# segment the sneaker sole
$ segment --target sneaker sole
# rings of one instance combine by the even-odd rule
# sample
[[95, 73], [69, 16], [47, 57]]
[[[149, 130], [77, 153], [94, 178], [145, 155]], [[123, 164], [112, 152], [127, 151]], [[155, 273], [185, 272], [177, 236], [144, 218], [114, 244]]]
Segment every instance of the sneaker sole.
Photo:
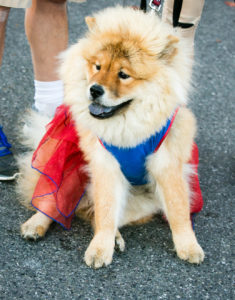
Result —
[[11, 181], [16, 179], [20, 174], [21, 173], [15, 173], [14, 175], [10, 176], [0, 175], [0, 181]]

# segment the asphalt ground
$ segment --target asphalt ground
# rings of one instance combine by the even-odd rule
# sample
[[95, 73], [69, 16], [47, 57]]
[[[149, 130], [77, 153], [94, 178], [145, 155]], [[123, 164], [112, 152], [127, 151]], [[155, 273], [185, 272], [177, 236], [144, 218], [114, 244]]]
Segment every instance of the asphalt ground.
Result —
[[[126, 242], [126, 249], [124, 253], [115, 253], [112, 264], [106, 268], [95, 270], [88, 268], [83, 261], [83, 255], [92, 237], [92, 232], [89, 225], [75, 218], [71, 231], [66, 231], [54, 223], [45, 238], [37, 242], [27, 242], [20, 237], [19, 225], [32, 214], [19, 205], [14, 183], [0, 182], [0, 299], [62, 299], [211, 299], [235, 299], [234, 288], [234, 218], [235, 138], [234, 125], [235, 103], [235, 8], [230, 8], [221, 0], [207, 0], [205, 6], [196, 38], [194, 81], [195, 90], [191, 97], [191, 106], [198, 120], [198, 132], [197, 141], [200, 153], [200, 164], [199, 169], [201, 186], [204, 199], [204, 208], [195, 218], [195, 229], [198, 239], [206, 254], [205, 261], [200, 265], [192, 265], [178, 259], [173, 249], [173, 243], [168, 225], [158, 217], [146, 225], [122, 228], [121, 232]], [[7, 36], [4, 61], [0, 74], [0, 120], [16, 153], [23, 151], [18, 141], [17, 126], [19, 118], [23, 117], [25, 109], [31, 106], [33, 101], [33, 74], [29, 48], [24, 33], [24, 11], [20, 9], [12, 9], [7, 28]], [[113, 5], [115, 1], [101, 1], [90, 0], [83, 4], [69, 4], [69, 13], [70, 43], [74, 42], [85, 30], [84, 16], [109, 5]]]

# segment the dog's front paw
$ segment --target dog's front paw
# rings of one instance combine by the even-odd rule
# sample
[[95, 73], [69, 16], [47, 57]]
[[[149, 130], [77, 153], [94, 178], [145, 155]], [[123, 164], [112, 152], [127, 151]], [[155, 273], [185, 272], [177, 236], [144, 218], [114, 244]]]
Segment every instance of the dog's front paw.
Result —
[[191, 240], [188, 239], [178, 238], [176, 242], [175, 240], [175, 246], [178, 257], [191, 263], [199, 264], [199, 263], [203, 262], [204, 258], [204, 254], [203, 250], [196, 240], [196, 238]]
[[28, 221], [21, 225], [21, 236], [25, 239], [32, 240], [36, 240], [43, 237], [45, 235], [46, 231], [46, 230], [43, 226], [39, 225], [30, 224]]
[[104, 234], [97, 234], [93, 239], [90, 244], [87, 250], [86, 250], [84, 259], [87, 265], [91, 267], [98, 268], [109, 265], [112, 261], [113, 254], [114, 250], [114, 241], [115, 237], [113, 236], [108, 236]]
[[34, 215], [24, 223], [21, 226], [21, 236], [25, 239], [32, 240], [36, 240], [43, 237], [46, 233], [50, 224], [52, 221], [46, 216], [39, 212], [38, 212]]

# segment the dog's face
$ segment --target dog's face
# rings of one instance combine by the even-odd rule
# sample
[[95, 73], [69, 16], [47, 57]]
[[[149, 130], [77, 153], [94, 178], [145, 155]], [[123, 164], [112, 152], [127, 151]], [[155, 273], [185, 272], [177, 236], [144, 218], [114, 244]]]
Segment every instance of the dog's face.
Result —
[[91, 102], [89, 109], [91, 115], [97, 118], [107, 118], [121, 112], [125, 108], [126, 110], [128, 106], [134, 99], [130, 98], [131, 91], [135, 86], [139, 84], [139, 80], [134, 75], [131, 65], [130, 60], [118, 51], [115, 54], [115, 45], [110, 45], [108, 50], [102, 50], [95, 56], [89, 59], [88, 60], [88, 81], [89, 83], [87, 93], [88, 97]]
[[132, 9], [118, 7], [120, 8], [110, 8], [92, 17], [87, 17], [86, 21], [89, 28], [87, 35], [67, 51], [61, 70], [61, 75], [65, 85], [65, 103], [70, 104], [75, 120], [93, 131], [98, 136], [115, 143], [133, 144], [152, 133], [165, 122], [166, 117], [170, 115], [177, 104], [184, 102], [189, 78], [187, 66], [185, 62], [185, 55], [180, 54], [179, 39], [172, 34], [172, 30], [166, 27], [157, 18]]

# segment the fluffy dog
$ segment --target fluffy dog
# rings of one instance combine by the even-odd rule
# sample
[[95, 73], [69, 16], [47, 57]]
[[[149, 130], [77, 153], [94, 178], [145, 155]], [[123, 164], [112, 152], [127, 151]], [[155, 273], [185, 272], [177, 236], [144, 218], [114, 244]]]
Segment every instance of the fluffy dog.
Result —
[[[77, 213], [91, 219], [94, 226], [94, 236], [85, 254], [86, 265], [98, 268], [111, 263], [116, 242], [122, 251], [124, 248], [124, 242], [118, 230], [121, 226], [135, 222], [144, 222], [160, 210], [164, 213], [169, 223], [178, 257], [193, 263], [201, 263], [205, 257], [203, 251], [198, 243], [191, 225], [190, 214], [191, 195], [189, 181], [188, 168], [196, 130], [196, 121], [191, 111], [186, 106], [190, 87], [191, 67], [192, 63], [189, 47], [168, 25], [164, 24], [155, 16], [128, 8], [117, 7], [104, 10], [86, 19], [89, 30], [86, 36], [68, 49], [62, 56], [60, 75], [65, 87], [64, 103], [69, 106], [80, 140], [79, 146], [83, 151], [89, 175], [86, 193], [77, 207]], [[53, 221], [39, 211], [21, 226], [22, 237], [35, 239], [44, 235]], [[23, 175], [19, 183], [19, 189], [23, 195], [26, 206], [30, 203], [34, 188], [40, 175], [25, 162], [27, 157], [23, 161]], [[142, 155], [142, 146], [147, 145], [150, 150], [142, 160], [139, 167], [135, 159]], [[167, 136], [163, 142], [155, 145], [155, 138], [160, 133]], [[127, 171], [125, 166], [133, 159], [132, 163]], [[133, 152], [126, 158], [126, 154], [129, 150]], [[120, 149], [125, 152], [120, 154]]]

